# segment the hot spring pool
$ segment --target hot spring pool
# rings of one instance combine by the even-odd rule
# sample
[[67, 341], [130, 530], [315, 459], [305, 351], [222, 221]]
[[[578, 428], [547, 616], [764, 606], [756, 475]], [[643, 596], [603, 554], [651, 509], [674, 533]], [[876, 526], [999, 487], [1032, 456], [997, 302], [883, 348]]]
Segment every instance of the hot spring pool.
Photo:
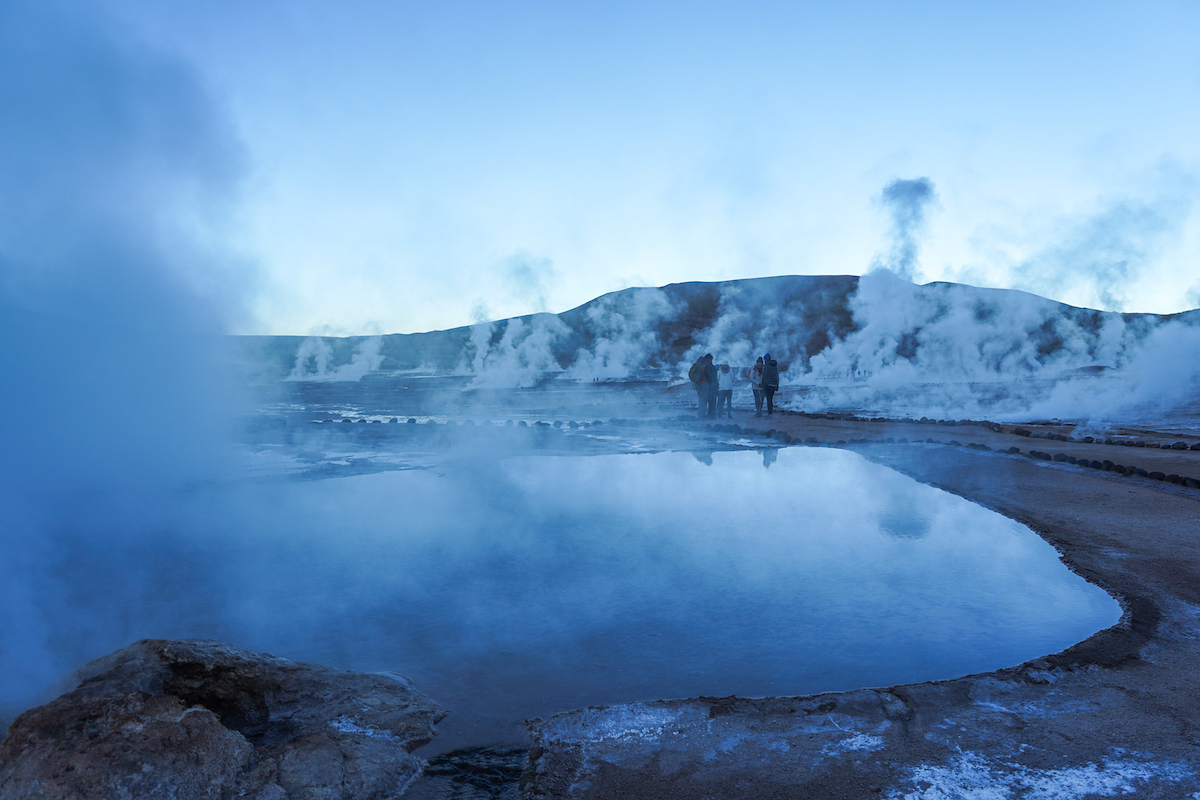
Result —
[[346, 668], [400, 671], [451, 711], [432, 750], [521, 740], [523, 719], [594, 704], [703, 695], [793, 695], [955, 677], [1006, 666], [1065, 648], [1118, 620], [1116, 601], [1064, 568], [1049, 545], [1014, 521], [844, 451], [791, 447], [785, 450], [467, 460], [433, 471], [407, 471], [267, 486], [277, 513], [246, 521], [237, 559], [221, 570], [233, 589], [218, 626], [237, 644]]
[[[1052, 548], [1024, 526], [840, 449], [789, 448], [767, 451], [467, 459], [432, 470], [411, 470], [310, 481], [255, 482], [197, 492], [169, 514], [172, 533], [152, 540], [107, 541], [103, 551], [78, 553], [80, 575], [101, 575], [85, 588], [93, 623], [115, 641], [91, 643], [92, 657], [142, 637], [208, 637], [302, 661], [366, 671], [397, 670], [452, 712], [426, 755], [467, 745], [521, 742], [524, 719], [590, 705], [704, 695], [793, 695], [948, 678], [999, 668], [1062, 649], [1119, 620], [1118, 603], [1062, 566]], [[82, 617], [76, 634], [84, 641], [90, 624]], [[118, 585], [102, 577], [118, 571], [127, 578]]]

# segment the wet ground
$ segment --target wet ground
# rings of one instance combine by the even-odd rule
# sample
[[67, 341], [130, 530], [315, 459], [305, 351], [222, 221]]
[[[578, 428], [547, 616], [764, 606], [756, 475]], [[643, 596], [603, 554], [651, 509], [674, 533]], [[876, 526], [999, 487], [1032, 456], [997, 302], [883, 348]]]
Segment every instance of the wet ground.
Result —
[[729, 420], [695, 420], [688, 391], [653, 384], [629, 387], [575, 386], [556, 395], [532, 391], [450, 402], [447, 386], [421, 393], [410, 403], [380, 391], [367, 403], [350, 387], [321, 387], [319, 403], [294, 386], [292, 401], [278, 398], [244, 430], [244, 470], [316, 477], [426, 465], [444, 459], [457, 448], [483, 443], [510, 451], [571, 454], [725, 450], [814, 445], [847, 448], [926, 483], [948, 490], [1028, 525], [1061, 553], [1064, 563], [1117, 598], [1125, 611], [1120, 623], [1065, 651], [993, 673], [954, 680], [795, 698], [714, 698], [619, 705], [567, 713], [536, 724], [529, 766], [518, 779], [515, 753], [458, 753], [440, 757], [426, 782], [413, 788], [414, 797], [514, 797], [521, 782], [528, 797], [918, 798], [983, 797], [1083, 798], [1128, 795], [1169, 798], [1200, 796], [1200, 708], [1192, 686], [1200, 667], [1200, 443], [1191, 413], [1100, 428], [1060, 421], [912, 420], [790, 413], [759, 420], [742, 408]]

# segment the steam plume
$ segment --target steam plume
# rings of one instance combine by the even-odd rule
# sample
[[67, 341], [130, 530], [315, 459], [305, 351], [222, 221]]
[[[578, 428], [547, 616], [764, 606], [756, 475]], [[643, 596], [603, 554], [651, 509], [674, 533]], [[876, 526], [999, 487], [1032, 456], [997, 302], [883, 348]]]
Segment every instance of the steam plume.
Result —
[[927, 209], [937, 199], [932, 181], [925, 177], [913, 179], [897, 179], [888, 184], [883, 190], [880, 201], [891, 217], [891, 247], [885, 258], [876, 258], [875, 269], [889, 269], [904, 280], [915, 281], [918, 274], [919, 237], [925, 229]]

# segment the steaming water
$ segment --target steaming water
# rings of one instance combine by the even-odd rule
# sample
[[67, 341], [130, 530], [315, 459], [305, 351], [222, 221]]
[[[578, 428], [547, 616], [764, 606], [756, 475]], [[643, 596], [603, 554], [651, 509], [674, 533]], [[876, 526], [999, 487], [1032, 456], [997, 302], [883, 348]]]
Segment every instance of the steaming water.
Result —
[[[523, 719], [594, 704], [703, 695], [792, 695], [953, 677], [1013, 664], [1063, 648], [1118, 620], [1119, 608], [1111, 598], [1065, 569], [1045, 542], [1013, 521], [843, 451], [789, 447], [782, 450], [556, 457], [468, 458], [439, 467], [314, 480], [248, 481], [193, 490], [187, 497], [115, 513], [109, 534], [62, 542], [54, 581], [38, 590], [59, 649], [76, 654], [75, 664], [143, 637], [211, 637], [280, 656], [350, 669], [401, 672], [452, 712], [430, 750], [522, 741]], [[153, 540], [128, 530], [134, 527], [162, 531]]]
[[[1107, 595], [1066, 570], [1045, 542], [1011, 520], [843, 451], [807, 448], [785, 450], [462, 460], [439, 469], [399, 471], [324, 480], [256, 483], [196, 495], [186, 515], [212, 536], [203, 546], [193, 534], [159, 543], [157, 557], [129, 553], [129, 563], [151, 563], [147, 603], [89, 588], [91, 607], [130, 620], [125, 641], [142, 636], [211, 636], [287, 657], [352, 669], [401, 671], [452, 712], [432, 750], [521, 740], [523, 719], [594, 704], [703, 695], [801, 694], [951, 677], [1010, 665], [1063, 648], [1118, 620], [1119, 608]], [[255, 494], [253, 507], [236, 492]]]

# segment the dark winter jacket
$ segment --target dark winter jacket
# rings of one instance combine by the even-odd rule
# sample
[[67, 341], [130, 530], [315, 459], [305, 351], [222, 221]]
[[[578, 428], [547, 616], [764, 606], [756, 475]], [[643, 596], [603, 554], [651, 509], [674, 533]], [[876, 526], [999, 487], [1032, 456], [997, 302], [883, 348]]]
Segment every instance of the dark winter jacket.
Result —
[[771, 359], [764, 362], [764, 366], [762, 382], [762, 388], [765, 390], [778, 390], [779, 386], [779, 374], [778, 363], [776, 359]]

